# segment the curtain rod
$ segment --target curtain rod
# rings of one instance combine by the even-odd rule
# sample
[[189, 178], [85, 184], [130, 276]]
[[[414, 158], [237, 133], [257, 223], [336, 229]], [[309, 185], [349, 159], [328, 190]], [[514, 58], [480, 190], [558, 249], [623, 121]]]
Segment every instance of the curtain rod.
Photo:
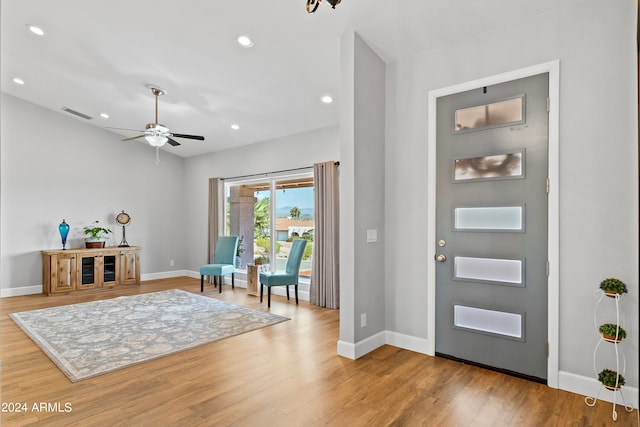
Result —
[[[269, 175], [281, 173], [286, 172], [291, 172], [310, 169], [313, 168], [313, 164], [312, 166], [281, 170], [262, 173], [253, 174], [238, 176], [229, 177], [221, 178], [222, 181], [226, 180], [243, 178], [256, 177], [268, 177]], [[338, 167], [341, 163], [337, 161], [333, 163]]]

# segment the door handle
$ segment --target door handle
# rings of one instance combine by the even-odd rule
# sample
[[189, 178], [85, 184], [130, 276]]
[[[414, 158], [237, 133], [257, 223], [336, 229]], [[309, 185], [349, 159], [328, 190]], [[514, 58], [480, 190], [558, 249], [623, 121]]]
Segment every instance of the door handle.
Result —
[[437, 262], [445, 262], [447, 258], [446, 257], [444, 254], [437, 254], [435, 258]]

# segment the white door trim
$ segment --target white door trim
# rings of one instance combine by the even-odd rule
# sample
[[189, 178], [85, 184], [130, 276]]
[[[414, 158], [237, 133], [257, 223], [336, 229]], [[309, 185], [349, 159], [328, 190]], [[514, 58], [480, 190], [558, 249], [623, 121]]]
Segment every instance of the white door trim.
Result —
[[[548, 335], [549, 353], [547, 365], [547, 383], [549, 387], [558, 388], [559, 366], [559, 218], [559, 74], [560, 66], [559, 59], [509, 72], [430, 91], [428, 95], [428, 171], [427, 194], [428, 207], [427, 212], [428, 241], [427, 260], [434, 260], [436, 251], [436, 98], [544, 73], [549, 73], [549, 95], [550, 99], [548, 155], [548, 168], [550, 181], [548, 203], [548, 254], [549, 264], [548, 289]], [[435, 261], [432, 261], [427, 273], [428, 322], [427, 329], [428, 355], [435, 355]]]

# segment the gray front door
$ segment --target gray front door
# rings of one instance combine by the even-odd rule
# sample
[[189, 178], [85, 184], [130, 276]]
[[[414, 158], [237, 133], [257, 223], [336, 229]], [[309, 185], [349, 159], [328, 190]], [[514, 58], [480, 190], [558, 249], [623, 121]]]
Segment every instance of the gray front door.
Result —
[[437, 102], [437, 127], [436, 288], [436, 354], [468, 361], [544, 381], [547, 376], [547, 254], [548, 77], [547, 73], [439, 98]]

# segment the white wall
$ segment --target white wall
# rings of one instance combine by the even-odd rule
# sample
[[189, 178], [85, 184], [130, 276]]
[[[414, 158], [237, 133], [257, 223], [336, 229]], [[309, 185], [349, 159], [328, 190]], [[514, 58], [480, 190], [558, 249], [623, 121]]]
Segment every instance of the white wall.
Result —
[[[592, 353], [597, 337], [593, 329], [594, 290], [602, 279], [615, 275], [629, 284], [630, 292], [624, 300], [625, 322], [632, 335], [624, 345], [628, 360], [638, 361], [638, 186], [636, 49], [636, 9], [633, 1], [611, 2], [599, 0], [586, 0], [581, 3], [529, 18], [513, 25], [449, 44], [387, 66], [387, 136], [386, 179], [387, 289], [386, 322], [388, 330], [420, 339], [427, 339], [427, 309], [426, 272], [433, 264], [425, 258], [429, 244], [436, 244], [426, 230], [427, 141], [428, 91], [560, 59], [560, 354], [561, 388], [570, 389], [574, 386], [567, 383], [574, 375], [585, 378], [593, 377]], [[638, 387], [637, 362], [627, 365], [627, 384]]]
[[186, 159], [186, 169], [184, 193], [186, 198], [187, 216], [184, 226], [184, 239], [186, 243], [186, 269], [198, 273], [200, 265], [206, 263], [207, 251], [208, 185], [209, 178], [216, 177], [225, 178], [299, 168], [311, 167], [315, 163], [326, 161], [339, 161], [339, 131], [337, 127], [331, 127], [255, 144]]
[[[155, 149], [138, 142], [123, 143], [118, 135], [90, 125], [74, 118], [39, 107], [6, 94], [1, 94], [0, 170], [0, 296], [7, 296], [42, 292], [41, 249], [62, 249], [58, 225], [64, 218], [71, 226], [67, 247], [84, 246], [82, 228], [96, 219], [114, 231], [108, 245], [117, 247], [122, 237], [121, 229], [115, 226], [115, 215], [122, 210], [129, 212], [133, 219], [126, 232], [129, 245], [143, 246], [141, 257], [141, 274], [183, 269], [186, 261], [185, 246], [181, 228], [185, 221], [184, 160], [166, 151], [161, 151], [160, 164], [155, 164]], [[175, 267], [168, 267], [171, 259], [175, 262]]]

